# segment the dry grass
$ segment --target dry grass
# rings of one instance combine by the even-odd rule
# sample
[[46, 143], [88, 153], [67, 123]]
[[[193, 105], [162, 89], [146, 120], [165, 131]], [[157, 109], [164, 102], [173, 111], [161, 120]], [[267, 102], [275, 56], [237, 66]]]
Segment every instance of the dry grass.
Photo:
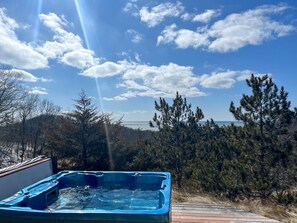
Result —
[[196, 194], [185, 192], [180, 192], [173, 189], [172, 195], [172, 199], [174, 203], [188, 202], [188, 203], [211, 204], [219, 204], [226, 205], [238, 208], [244, 210], [249, 211], [273, 219], [288, 223], [297, 223], [297, 207], [288, 207], [282, 206], [271, 201], [263, 201], [259, 199], [243, 199], [233, 202], [225, 198], [221, 197], [212, 196], [208, 194], [194, 193]]

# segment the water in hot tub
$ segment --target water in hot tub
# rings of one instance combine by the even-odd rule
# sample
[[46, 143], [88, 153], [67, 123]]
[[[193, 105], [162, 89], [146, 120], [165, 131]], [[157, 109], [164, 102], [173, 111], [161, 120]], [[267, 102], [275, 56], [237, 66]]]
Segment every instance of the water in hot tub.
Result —
[[58, 200], [49, 206], [48, 205], [47, 211], [64, 210], [99, 210], [97, 209], [106, 210], [115, 210], [117, 209], [122, 210], [155, 210], [160, 207], [159, 198], [159, 190], [139, 190], [117, 189], [112, 189], [112, 190], [101, 188], [94, 188], [87, 186], [81, 186], [77, 187], [71, 187], [60, 189], [59, 194]]

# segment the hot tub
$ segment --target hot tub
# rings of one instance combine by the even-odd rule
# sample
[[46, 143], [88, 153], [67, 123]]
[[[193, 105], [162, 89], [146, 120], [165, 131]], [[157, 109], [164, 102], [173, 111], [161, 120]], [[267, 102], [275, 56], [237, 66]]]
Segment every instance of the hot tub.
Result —
[[51, 222], [67, 223], [82, 222], [117, 222], [122, 223], [141, 222], [170, 222], [171, 218], [170, 203], [171, 188], [170, 179], [171, 181], [170, 173], [162, 172], [114, 172], [82, 171], [63, 171], [25, 188], [14, 195], [0, 202], [0, 222], [10, 223], [20, 222], [24, 223]]

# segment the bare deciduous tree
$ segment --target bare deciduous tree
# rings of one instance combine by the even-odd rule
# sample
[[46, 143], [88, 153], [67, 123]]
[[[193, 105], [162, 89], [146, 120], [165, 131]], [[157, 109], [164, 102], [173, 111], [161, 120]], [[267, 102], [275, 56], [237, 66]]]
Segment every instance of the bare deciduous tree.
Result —
[[17, 108], [18, 101], [23, 97], [23, 92], [22, 88], [14, 74], [7, 69], [0, 69], [0, 125], [3, 125], [8, 122], [13, 118], [13, 115]]
[[37, 102], [38, 104], [39, 99], [38, 95], [29, 94], [19, 103], [18, 107], [18, 111], [21, 123], [20, 129], [21, 143], [21, 155], [20, 153], [21, 162], [23, 161], [27, 145], [26, 138], [27, 133], [26, 124], [28, 118], [31, 117], [37, 107]]
[[61, 110], [61, 108], [50, 101], [46, 99], [44, 99], [38, 103], [34, 120], [31, 120], [30, 136], [30, 144], [33, 149], [32, 157], [36, 157], [39, 153], [39, 156], [43, 151], [44, 146], [46, 142], [45, 132], [49, 129], [52, 124], [52, 120], [54, 116], [58, 114]]
[[13, 162], [15, 159], [13, 152], [13, 146], [15, 138], [12, 130], [13, 126], [11, 125], [14, 121], [15, 115], [15, 111], [16, 113], [18, 106], [18, 102], [24, 97], [24, 92], [19, 81], [18, 77], [8, 69], [3, 66], [0, 70], [0, 129], [0, 158], [1, 162], [0, 163], [0, 167], [3, 167]]

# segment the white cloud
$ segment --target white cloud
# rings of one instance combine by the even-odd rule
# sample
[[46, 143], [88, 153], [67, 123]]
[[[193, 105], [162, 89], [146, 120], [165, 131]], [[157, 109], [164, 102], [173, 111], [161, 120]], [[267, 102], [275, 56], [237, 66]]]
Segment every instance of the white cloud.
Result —
[[140, 60], [141, 55], [138, 53], [134, 53], [135, 60], [139, 63], [141, 62], [141, 58]]
[[237, 14], [232, 14], [228, 16], [223, 20], [218, 21], [212, 26], [208, 32], [210, 37], [214, 39], [214, 41], [208, 47], [210, 51], [223, 52], [234, 51], [247, 45], [258, 45], [267, 40], [287, 35], [295, 28], [291, 25], [286, 25], [280, 22], [278, 22], [269, 17], [269, 15], [279, 13], [287, 9], [287, 7], [283, 5], [279, 5], [277, 6], [265, 6], [259, 7], [253, 10], [249, 10], [243, 13]]
[[127, 69], [127, 66], [129, 66], [129, 63], [125, 61], [121, 61], [117, 63], [107, 61], [105, 63], [93, 66], [86, 70], [81, 73], [81, 75], [94, 78], [110, 77], [115, 76], [120, 74], [125, 70]]
[[208, 23], [211, 19], [220, 15], [220, 10], [219, 10], [210, 9], [206, 10], [202, 13], [195, 16], [192, 20], [194, 22]]
[[147, 7], [142, 7], [139, 12], [139, 15], [142, 22], [146, 23], [149, 27], [153, 27], [164, 21], [166, 17], [178, 17], [184, 11], [184, 7], [181, 2], [176, 1], [176, 4], [168, 2], [160, 4], [150, 9]]
[[4, 70], [6, 71], [14, 78], [21, 81], [28, 82], [49, 82], [52, 81], [42, 77], [40, 78], [39, 78], [28, 72], [23, 70], [17, 69], [12, 69], [8, 70]]
[[236, 74], [236, 72], [234, 71], [222, 71], [224, 72], [220, 72], [209, 74], [205, 74], [200, 77], [200, 85], [206, 88], [231, 88], [234, 84], [237, 81], [233, 78]]
[[63, 63], [76, 68], [83, 69], [90, 67], [90, 66], [98, 64], [98, 58], [94, 58], [94, 52], [83, 47], [81, 38], [73, 33], [66, 31], [65, 28], [70, 24], [64, 17], [60, 17], [53, 13], [48, 14], [41, 14], [40, 17], [42, 23], [49, 28], [54, 32], [53, 41], [47, 41], [41, 46], [37, 48], [38, 51], [48, 58], [53, 59], [59, 59]]
[[16, 69], [12, 69], [8, 71], [10, 72], [10, 73], [15, 79], [20, 80], [26, 82], [35, 82], [39, 81], [39, 78], [38, 78], [32, 74], [23, 70]]
[[137, 15], [138, 17], [138, 12], [139, 10], [137, 4], [136, 5], [137, 0], [132, 0], [128, 2], [127, 2], [123, 9], [124, 12], [129, 13], [127, 12], [132, 12], [132, 15], [136, 17]]
[[28, 90], [29, 95], [30, 94], [36, 94], [47, 95], [48, 94], [46, 89], [41, 87], [34, 87]]
[[[251, 74], [256, 72], [254, 72], [250, 70], [237, 71], [231, 70], [220, 70], [222, 71], [213, 72], [210, 74], [204, 74], [199, 77], [199, 83], [202, 87], [206, 88], [225, 89], [223, 88], [228, 89], [232, 87], [238, 81], [243, 81], [250, 78]], [[262, 76], [265, 74], [256, 74], [256, 76]]]
[[143, 38], [143, 35], [140, 33], [132, 29], [128, 29], [130, 30], [127, 30], [127, 32], [130, 36], [131, 37], [131, 41], [134, 43], [138, 43], [142, 42]]
[[189, 97], [198, 97], [204, 96], [208, 95], [199, 89], [199, 86], [206, 88], [225, 89], [231, 88], [236, 82], [248, 79], [253, 72], [257, 76], [261, 76], [265, 75], [249, 70], [243, 70], [239, 71], [235, 70], [221, 70], [213, 72], [209, 74], [198, 75], [193, 72], [193, 67], [189, 66], [182, 66], [174, 63], [170, 63], [167, 65], [155, 66], [133, 62], [129, 62], [125, 61], [112, 62], [108, 61], [102, 64], [94, 66], [83, 72], [82, 75], [94, 78], [101, 78], [112, 77], [117, 75], [121, 77], [121, 82], [116, 86], [125, 90], [125, 92], [119, 95], [112, 97], [104, 97], [103, 99], [107, 101], [124, 101], [130, 98], [141, 97], [152, 97], [156, 98], [161, 97], [170, 98], [174, 98], [177, 91], [182, 95]]
[[17, 68], [24, 69], [34, 69], [43, 68], [47, 67], [48, 62], [46, 58], [41, 54], [37, 52], [28, 44], [19, 40], [14, 30], [21, 28], [19, 24], [14, 20], [6, 15], [6, 11], [4, 8], [0, 8], [0, 64], [10, 65]]
[[128, 99], [126, 97], [122, 96], [116, 96], [112, 98], [103, 97], [103, 100], [110, 101], [127, 101]]
[[187, 12], [181, 15], [181, 18], [186, 21], [190, 21], [191, 20], [193, 22], [208, 23], [211, 19], [220, 15], [221, 14], [221, 10], [219, 9], [208, 9], [201, 13], [196, 15], [191, 13], [189, 13]]
[[41, 82], [51, 82], [54, 80], [50, 79], [49, 79], [41, 77], [37, 79]]
[[86, 68], [91, 66], [97, 63], [93, 56], [94, 52], [86, 49], [80, 49], [65, 53], [61, 59], [62, 62], [68, 65], [78, 68]]
[[173, 43], [179, 48], [187, 48], [191, 47], [196, 48], [205, 46], [209, 45], [209, 42], [207, 34], [193, 31], [185, 29], [176, 30], [177, 26], [174, 24], [170, 26], [167, 26], [162, 32], [157, 41], [157, 45], [164, 44]]
[[123, 87], [124, 87], [128, 89], [141, 90], [150, 90], [150, 88], [149, 87], [138, 84], [136, 81], [132, 80], [126, 80], [121, 84], [118, 86]]
[[129, 66], [123, 73], [123, 82], [119, 86], [127, 90], [128, 91], [113, 98], [105, 98], [105, 100], [125, 100], [129, 98], [136, 97], [167, 97], [171, 98], [175, 97], [177, 91], [181, 94], [190, 97], [196, 97], [205, 96], [205, 93], [200, 91], [197, 87], [199, 80], [193, 73], [193, 67], [185, 66], [181, 66], [173, 63], [169, 63], [171, 64], [160, 66], [153, 66], [142, 64], [134, 64], [134, 66]]
[[231, 14], [224, 19], [218, 21], [209, 27], [200, 27], [194, 31], [186, 29], [182, 29], [178, 30], [175, 24], [170, 26], [166, 27], [158, 38], [157, 45], [173, 43], [179, 48], [187, 48], [191, 47], [196, 48], [201, 47], [209, 51], [216, 52], [226, 52], [235, 51], [247, 45], [258, 45], [268, 40], [288, 35], [296, 28], [292, 25], [288, 25], [273, 19], [272, 15], [281, 13], [288, 8], [286, 5], [265, 5], [244, 12]]
[[192, 14], [185, 12], [187, 13], [182, 14], [181, 17], [183, 20], [188, 21], [192, 19], [193, 17], [193, 15]]
[[6, 16], [6, 9], [0, 9], [0, 63], [13, 66], [14, 67], [22, 69], [29, 69], [46, 68], [48, 63], [48, 59], [57, 59], [61, 62], [67, 65], [82, 69], [98, 64], [98, 59], [94, 57], [94, 52], [83, 47], [81, 38], [79, 36], [65, 30], [70, 24], [63, 16], [60, 17], [53, 13], [45, 14], [40, 14], [40, 19], [43, 24], [54, 32], [53, 41], [47, 41], [36, 48], [19, 40], [16, 35], [15, 30], [21, 27], [16, 22], [16, 21]]
[[43, 23], [46, 26], [52, 30], [56, 31], [54, 32], [59, 32], [63, 33], [66, 31], [63, 28], [63, 26], [67, 26], [67, 24], [68, 22], [58, 16], [54, 13], [50, 13], [48, 14], [41, 14], [39, 15], [40, 19]]
[[250, 79], [250, 78], [253, 73], [255, 77], [261, 77], [265, 75], [269, 75], [267, 76], [272, 77], [272, 74], [270, 73], [257, 73], [253, 71], [247, 70], [243, 71], [241, 71], [240, 75], [236, 77], [236, 80], [239, 81], [244, 81], [248, 79]]

